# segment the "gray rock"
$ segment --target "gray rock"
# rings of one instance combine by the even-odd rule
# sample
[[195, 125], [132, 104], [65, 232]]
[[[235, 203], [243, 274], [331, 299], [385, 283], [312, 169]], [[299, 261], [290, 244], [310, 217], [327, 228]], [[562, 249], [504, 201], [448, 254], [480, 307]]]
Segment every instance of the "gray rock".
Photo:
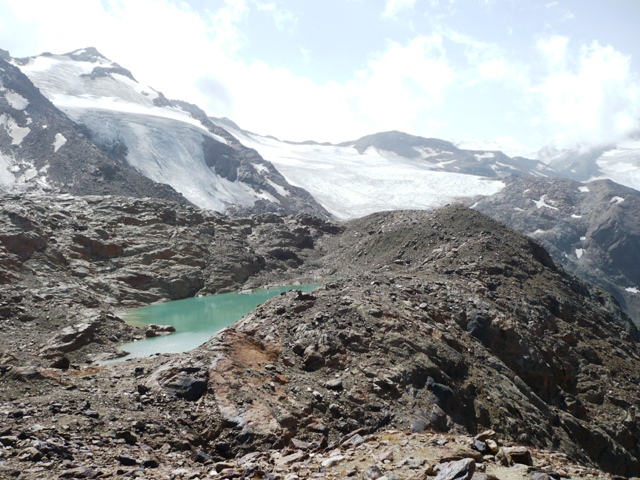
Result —
[[324, 387], [330, 390], [334, 390], [338, 391], [343, 389], [343, 385], [342, 378], [336, 378], [325, 382]]
[[40, 350], [44, 356], [49, 358], [57, 356], [61, 353], [66, 353], [74, 351], [86, 345], [92, 341], [94, 337], [96, 329], [95, 323], [81, 323], [71, 326], [65, 328]]
[[436, 467], [438, 473], [434, 480], [471, 480], [475, 471], [475, 460], [467, 458], [457, 461], [441, 464]]
[[382, 477], [383, 473], [378, 466], [374, 465], [373, 465], [369, 467], [368, 467], [363, 474], [363, 480], [376, 480]]
[[533, 464], [531, 453], [526, 447], [520, 446], [516, 446], [512, 447], [503, 447], [502, 450], [504, 454], [511, 458], [512, 462], [530, 466], [534, 465]]

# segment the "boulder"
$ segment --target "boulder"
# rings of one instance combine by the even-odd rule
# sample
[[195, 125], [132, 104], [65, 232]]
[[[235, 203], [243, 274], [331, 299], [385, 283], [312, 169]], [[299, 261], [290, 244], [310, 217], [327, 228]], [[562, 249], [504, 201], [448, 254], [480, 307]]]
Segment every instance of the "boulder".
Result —
[[468, 458], [462, 460], [445, 463], [435, 466], [438, 473], [434, 480], [471, 480], [475, 471], [475, 460]]
[[77, 350], [93, 341], [95, 337], [96, 329], [95, 323], [91, 322], [89, 323], [81, 323], [71, 326], [65, 328], [40, 350], [41, 354], [48, 358], [54, 358], [63, 353], [68, 353]]

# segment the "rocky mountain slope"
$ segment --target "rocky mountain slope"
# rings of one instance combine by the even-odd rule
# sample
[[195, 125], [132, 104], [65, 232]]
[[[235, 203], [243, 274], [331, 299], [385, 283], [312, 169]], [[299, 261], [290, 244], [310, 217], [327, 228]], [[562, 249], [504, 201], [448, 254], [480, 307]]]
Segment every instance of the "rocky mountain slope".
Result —
[[86, 138], [74, 123], [48, 100], [41, 93], [21, 71], [6, 60], [0, 59], [0, 189], [21, 191], [30, 190], [63, 192], [75, 194], [112, 194], [139, 197], [150, 196], [185, 202], [185, 198], [169, 186], [159, 184], [109, 157]]
[[[307, 192], [288, 183], [273, 166], [254, 151], [243, 146], [223, 129], [213, 124], [197, 106], [180, 101], [168, 99], [154, 89], [139, 84], [131, 72], [106, 58], [92, 47], [60, 55], [45, 54], [25, 59], [11, 59], [11, 63], [29, 77], [31, 81], [53, 104], [75, 123], [76, 129], [81, 131], [119, 166], [132, 170], [157, 183], [172, 187], [189, 201], [203, 208], [224, 212], [257, 212], [272, 211], [288, 213], [310, 212], [322, 216], [328, 215]], [[68, 147], [61, 133], [62, 137], [43, 143], [43, 147], [63, 150]], [[14, 130], [11, 124], [5, 122], [5, 129], [9, 135], [24, 135], [25, 130]]]
[[[629, 477], [640, 469], [636, 412], [640, 366], [637, 329], [609, 295], [578, 280], [558, 268], [539, 244], [468, 208], [450, 207], [435, 212], [392, 212], [373, 215], [339, 227], [307, 216], [287, 217], [269, 214], [238, 220], [159, 200], [62, 196], [40, 204], [37, 198], [5, 197], [2, 221], [2, 342], [0, 408], [2, 419], [0, 469], [6, 476], [28, 471], [29, 478], [134, 476], [200, 478], [214, 470], [222, 478], [342, 478], [352, 476], [367, 478], [428, 478], [436, 462], [464, 458], [468, 468], [494, 472], [515, 460], [558, 472], [561, 457], [583, 475], [595, 467]], [[197, 293], [328, 275], [341, 276], [310, 293], [293, 292], [274, 298], [191, 353], [98, 366], [85, 363], [139, 333], [118, 318], [120, 308], [161, 298], [179, 298]], [[529, 454], [498, 447], [499, 443], [529, 445]], [[552, 456], [540, 449], [563, 452], [570, 457]], [[528, 478], [527, 469], [506, 478]], [[471, 438], [489, 427], [493, 432]]]
[[640, 324], [640, 266], [637, 253], [640, 248], [640, 225], [638, 217], [640, 206], [640, 192], [615, 183], [609, 180], [601, 180], [584, 184], [564, 179], [538, 179], [527, 177], [514, 177], [506, 180], [506, 188], [493, 196], [480, 199], [474, 208], [482, 212], [541, 243], [550, 253], [555, 261], [574, 274], [611, 292], [639, 326]]

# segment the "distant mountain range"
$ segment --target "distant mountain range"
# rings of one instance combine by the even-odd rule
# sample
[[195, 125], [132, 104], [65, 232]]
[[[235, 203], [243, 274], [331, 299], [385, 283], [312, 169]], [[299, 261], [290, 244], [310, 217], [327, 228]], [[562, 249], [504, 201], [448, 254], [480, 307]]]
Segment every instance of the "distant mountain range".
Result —
[[[0, 187], [5, 190], [153, 197], [194, 204], [202, 208], [239, 215], [267, 212], [304, 213], [346, 220], [385, 210], [437, 208], [459, 200], [540, 241], [558, 262], [572, 272], [611, 291], [640, 324], [640, 264], [634, 260], [640, 238], [636, 217], [640, 180], [640, 135], [614, 146], [560, 150], [545, 148], [539, 152], [543, 161], [510, 156], [498, 150], [464, 149], [442, 139], [426, 138], [395, 131], [377, 133], [340, 144], [284, 141], [245, 130], [229, 119], [209, 117], [201, 108], [183, 101], [167, 99], [162, 93], [137, 82], [132, 72], [101, 55], [95, 48], [86, 48], [62, 55], [44, 54], [19, 60], [0, 50]], [[631, 189], [610, 182], [578, 183], [608, 178]]]
[[561, 175], [539, 161], [518, 158], [511, 158], [499, 151], [463, 150], [444, 140], [423, 138], [396, 131], [378, 133], [340, 144], [310, 142], [288, 142], [246, 131], [227, 119], [214, 119], [214, 123], [226, 129], [244, 144], [254, 149], [277, 167], [290, 182], [307, 190], [330, 212], [339, 219], [355, 218], [378, 211], [401, 209], [418, 209], [439, 207], [457, 200], [493, 194], [505, 187], [501, 179], [513, 174], [548, 177]]

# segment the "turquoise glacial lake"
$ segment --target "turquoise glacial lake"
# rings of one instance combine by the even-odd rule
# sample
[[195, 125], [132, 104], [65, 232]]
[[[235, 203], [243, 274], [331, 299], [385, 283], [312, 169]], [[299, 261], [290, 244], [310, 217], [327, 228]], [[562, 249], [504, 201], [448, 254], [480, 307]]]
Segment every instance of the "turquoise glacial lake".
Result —
[[267, 300], [281, 293], [295, 289], [308, 292], [321, 284], [307, 284], [305, 285], [285, 286], [267, 289], [256, 289], [246, 293], [227, 293], [209, 296], [192, 298], [147, 306], [130, 311], [125, 319], [128, 323], [136, 325], [154, 324], [175, 326], [176, 332], [163, 336], [149, 338], [120, 345], [118, 349], [131, 353], [127, 356], [119, 358], [116, 361], [145, 357], [160, 353], [179, 353], [191, 350], [206, 342], [215, 333], [239, 320]]

